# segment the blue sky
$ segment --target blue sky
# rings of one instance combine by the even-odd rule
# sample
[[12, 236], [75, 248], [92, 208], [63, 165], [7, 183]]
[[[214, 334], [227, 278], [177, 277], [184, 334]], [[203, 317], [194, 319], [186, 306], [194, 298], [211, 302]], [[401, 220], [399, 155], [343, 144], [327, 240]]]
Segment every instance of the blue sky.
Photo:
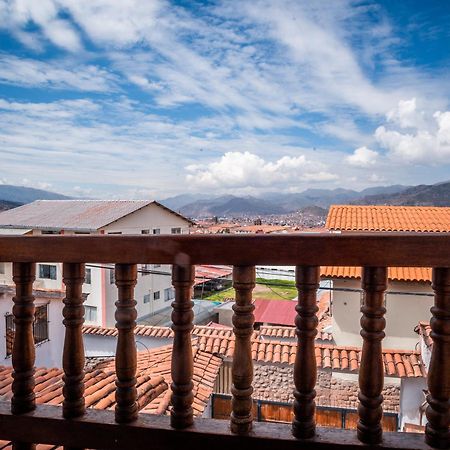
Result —
[[21, 0], [14, 1], [0, 0], [0, 148], [2, 164], [1, 182], [44, 188], [72, 195], [108, 198], [162, 198], [186, 192], [252, 194], [274, 191], [297, 192], [310, 187], [362, 189], [373, 185], [433, 183], [450, 179], [450, 1], [286, 1], [219, 1], [199, 2], [152, 0]]

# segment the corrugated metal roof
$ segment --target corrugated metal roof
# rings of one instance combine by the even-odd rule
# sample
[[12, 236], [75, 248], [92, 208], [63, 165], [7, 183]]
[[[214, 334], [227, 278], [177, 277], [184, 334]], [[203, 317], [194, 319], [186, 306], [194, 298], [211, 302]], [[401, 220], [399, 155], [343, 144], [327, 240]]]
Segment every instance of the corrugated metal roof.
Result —
[[106, 226], [148, 205], [153, 204], [160, 206], [187, 221], [185, 218], [154, 201], [142, 200], [40, 200], [0, 213], [0, 227], [46, 229], [86, 230], [93, 231]]
[[450, 232], [450, 207], [400, 206], [377, 206], [343, 205], [331, 205], [326, 224], [326, 228], [330, 230], [357, 231], [396, 231], [429, 232]]

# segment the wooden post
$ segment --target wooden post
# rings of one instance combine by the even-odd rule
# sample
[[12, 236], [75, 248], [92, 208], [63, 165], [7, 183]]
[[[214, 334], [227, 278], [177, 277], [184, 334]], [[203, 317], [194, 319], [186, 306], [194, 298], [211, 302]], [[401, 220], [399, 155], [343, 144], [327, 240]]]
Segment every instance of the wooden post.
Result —
[[[14, 304], [12, 312], [14, 317], [15, 331], [12, 355], [13, 376], [12, 388], [11, 411], [14, 414], [20, 414], [27, 413], [34, 410], [36, 406], [34, 390], [35, 384], [34, 376], [35, 350], [33, 331], [33, 325], [35, 309], [33, 291], [33, 283], [35, 279], [35, 264], [31, 263], [13, 263], [13, 280], [16, 286], [16, 294], [13, 300]], [[35, 450], [35, 444], [20, 442], [13, 442], [13, 450]]]
[[431, 325], [431, 336], [433, 340], [433, 346], [428, 375], [428, 386], [429, 394], [427, 398], [428, 405], [426, 412], [428, 422], [426, 426], [425, 439], [430, 446], [441, 449], [450, 448], [450, 434], [449, 430], [450, 422], [450, 268], [434, 268], [432, 286], [435, 292], [435, 302], [431, 310], [432, 314]]
[[298, 438], [312, 438], [315, 434], [315, 400], [316, 394], [315, 387], [317, 376], [317, 368], [315, 356], [315, 337], [317, 333], [318, 318], [316, 314], [318, 310], [316, 299], [316, 295], [320, 280], [320, 268], [316, 266], [296, 266], [296, 284], [298, 291], [298, 303], [296, 307], [297, 315], [295, 322], [296, 326], [297, 344], [296, 357], [294, 367], [294, 382], [295, 386], [294, 397], [294, 417], [292, 425], [293, 435]]
[[171, 371], [172, 379], [171, 390], [172, 388], [172, 395], [171, 426], [178, 429], [186, 428], [193, 424], [193, 411], [192, 407], [193, 399], [193, 385], [192, 381], [193, 373], [193, 360], [191, 338], [191, 331], [193, 327], [193, 316], [191, 296], [195, 275], [194, 270], [194, 266], [188, 265], [173, 265], [172, 270], [172, 282], [175, 289], [175, 299], [172, 305], [173, 309], [172, 314], [172, 327], [174, 334]]
[[64, 300], [63, 316], [64, 318], [63, 323], [65, 326], [65, 336], [63, 354], [64, 383], [63, 392], [63, 417], [68, 418], [73, 418], [82, 416], [85, 412], [84, 387], [84, 371], [85, 359], [82, 332], [82, 326], [84, 322], [84, 313], [82, 287], [84, 282], [85, 272], [85, 265], [80, 263], [63, 263], [63, 281], [66, 287], [66, 296]]
[[236, 301], [233, 307], [234, 313], [232, 319], [233, 329], [235, 336], [235, 347], [232, 364], [232, 385], [231, 389], [232, 397], [231, 430], [233, 433], [244, 434], [249, 432], [252, 427], [252, 397], [253, 365], [251, 349], [251, 338], [253, 331], [254, 316], [253, 315], [254, 306], [252, 302], [252, 291], [255, 286], [255, 266], [233, 266], [233, 286], [236, 291]]
[[137, 264], [115, 264], [115, 282], [118, 289], [118, 300], [115, 304], [116, 308], [115, 316], [118, 333], [115, 362], [116, 372], [116, 395], [115, 418], [116, 422], [121, 423], [128, 423], [137, 419], [138, 414], [136, 380], [137, 360], [137, 355], [135, 342], [134, 329], [136, 325], [137, 312], [135, 307], [137, 302], [134, 299], [134, 288], [136, 284], [137, 276]]
[[362, 315], [361, 322], [363, 342], [362, 353], [359, 374], [359, 386], [360, 390], [358, 395], [359, 401], [358, 410], [359, 418], [357, 426], [357, 436], [361, 442], [369, 444], [379, 444], [382, 440], [382, 405], [383, 399], [382, 392], [384, 380], [384, 369], [382, 357], [382, 347], [381, 343], [384, 336], [385, 321], [384, 316], [386, 310], [384, 306], [384, 297], [387, 286], [387, 269], [383, 267], [364, 267], [362, 273], [362, 287], [364, 291], [364, 297], [361, 309]]

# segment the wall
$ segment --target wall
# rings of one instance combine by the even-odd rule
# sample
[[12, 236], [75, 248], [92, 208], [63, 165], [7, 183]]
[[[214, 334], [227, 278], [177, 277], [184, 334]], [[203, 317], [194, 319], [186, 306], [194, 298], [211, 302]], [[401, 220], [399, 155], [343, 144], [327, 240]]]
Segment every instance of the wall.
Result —
[[417, 424], [418, 425], [425, 425], [427, 421], [424, 413], [421, 424], [420, 421], [420, 413], [419, 409], [425, 398], [423, 390], [427, 388], [426, 378], [403, 378], [401, 384], [400, 407], [401, 412], [400, 419], [400, 429], [403, 430], [405, 423]]
[[141, 234], [142, 229], [149, 229], [151, 234], [154, 229], [160, 229], [160, 234], [171, 234], [171, 228], [179, 227], [182, 228], [182, 234], [188, 234], [189, 230], [189, 223], [184, 219], [155, 204], [151, 204], [133, 213], [128, 215], [109, 225], [101, 229], [106, 234], [113, 232], [120, 232], [123, 234]]
[[[383, 348], [390, 348], [410, 350], [415, 349], [419, 341], [419, 336], [414, 331], [415, 326], [421, 321], [429, 321], [431, 316], [430, 309], [433, 303], [433, 297], [388, 294], [386, 298], [386, 336], [383, 342]], [[362, 339], [360, 335], [360, 305], [362, 293], [354, 292], [333, 291], [332, 300], [333, 335], [336, 344], [340, 346], [362, 346]], [[431, 285], [423, 283], [389, 282], [387, 291], [406, 292], [432, 293]], [[333, 283], [333, 288], [344, 288], [361, 289], [360, 280], [344, 280], [336, 279]]]
[[[141, 234], [141, 230], [149, 230], [151, 235], [154, 229], [159, 229], [161, 234], [170, 234], [172, 228], [181, 228], [182, 234], [189, 234], [189, 223], [180, 217], [155, 204], [151, 204], [109, 225], [102, 230], [105, 234], [117, 232], [124, 234]], [[162, 274], [146, 274], [138, 273], [138, 280], [135, 290], [136, 307], [138, 315], [138, 319], [146, 316], [150, 316], [154, 313], [168, 306], [173, 300], [173, 296], [166, 302], [164, 290], [172, 287], [171, 278], [171, 265], [158, 265], [150, 264], [146, 266], [147, 270], [162, 272]], [[110, 270], [105, 270], [104, 279], [106, 302], [105, 320], [102, 324], [105, 326], [114, 326], [115, 322], [114, 314], [115, 310], [114, 304], [117, 299], [117, 289], [115, 285], [110, 283]], [[150, 302], [144, 303], [144, 295], [150, 295]], [[155, 300], [153, 294], [158, 291], [160, 298]], [[142, 265], [138, 265], [139, 270], [146, 269]]]
[[[63, 304], [61, 299], [50, 299], [41, 297], [37, 297], [35, 301], [36, 306], [48, 303], [49, 336], [49, 340], [38, 344], [35, 348], [36, 358], [35, 367], [62, 367], [62, 356], [65, 330], [62, 322], [63, 318], [62, 314]], [[12, 298], [14, 294], [11, 292], [0, 295], [0, 335], [2, 339], [0, 345], [0, 365], [10, 366], [12, 362], [11, 356], [6, 357], [6, 324], [5, 315], [12, 312], [13, 303]]]
[[[85, 357], [115, 356], [117, 341], [117, 337], [113, 336], [102, 336], [85, 334], [83, 338], [85, 349]], [[152, 348], [160, 347], [171, 344], [173, 340], [170, 338], [154, 338], [146, 336], [135, 336], [137, 351], [145, 351]]]

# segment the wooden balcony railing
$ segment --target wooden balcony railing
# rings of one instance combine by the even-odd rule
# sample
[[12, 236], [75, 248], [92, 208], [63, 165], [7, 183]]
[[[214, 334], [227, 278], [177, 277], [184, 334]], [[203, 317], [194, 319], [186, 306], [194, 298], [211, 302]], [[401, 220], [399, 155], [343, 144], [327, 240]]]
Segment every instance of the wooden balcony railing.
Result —
[[[340, 234], [247, 236], [62, 236], [0, 237], [0, 261], [13, 262], [13, 277], [16, 287], [13, 311], [16, 330], [12, 356], [13, 380], [11, 404], [0, 401], [0, 440], [13, 440], [15, 449], [33, 449], [35, 443], [62, 445], [66, 448], [111, 448], [118, 449], [145, 448], [228, 449], [234, 445], [251, 449], [338, 448], [361, 448], [368, 444], [399, 449], [449, 448], [450, 346], [450, 234], [365, 233], [359, 234]], [[387, 283], [387, 269], [391, 266], [433, 267], [433, 286], [435, 297], [431, 323], [434, 345], [428, 377], [428, 421], [425, 434], [381, 433], [383, 373], [381, 348], [385, 325], [383, 299]], [[360, 385], [357, 434], [349, 430], [317, 429], [314, 423], [316, 370], [314, 354], [314, 338], [317, 332], [316, 303], [320, 266], [363, 266], [362, 286], [364, 293], [361, 322], [363, 345], [359, 381]], [[285, 424], [252, 423], [252, 385], [253, 371], [250, 344], [253, 320], [252, 292], [255, 282], [255, 264], [295, 265], [299, 297], [296, 322], [298, 342], [294, 372], [295, 384], [294, 419], [291, 428]], [[236, 344], [233, 366], [232, 411], [230, 423], [218, 420], [193, 418], [191, 329], [193, 316], [190, 294], [194, 279], [194, 264], [229, 264], [234, 266], [233, 275], [236, 292], [233, 321]], [[172, 277], [176, 295], [173, 307], [172, 409], [170, 418], [138, 414], [136, 400], [136, 350], [133, 331], [136, 315], [134, 292], [138, 263], [173, 264]], [[116, 412], [86, 409], [83, 396], [84, 351], [81, 330], [83, 315], [81, 287], [86, 262], [116, 263], [115, 276], [118, 293], [116, 316], [118, 335], [116, 357]], [[33, 337], [34, 299], [32, 293], [36, 262], [56, 262], [63, 262], [63, 275], [66, 291], [63, 314], [66, 332], [63, 359], [64, 407], [36, 405], [33, 391], [35, 358]]]

